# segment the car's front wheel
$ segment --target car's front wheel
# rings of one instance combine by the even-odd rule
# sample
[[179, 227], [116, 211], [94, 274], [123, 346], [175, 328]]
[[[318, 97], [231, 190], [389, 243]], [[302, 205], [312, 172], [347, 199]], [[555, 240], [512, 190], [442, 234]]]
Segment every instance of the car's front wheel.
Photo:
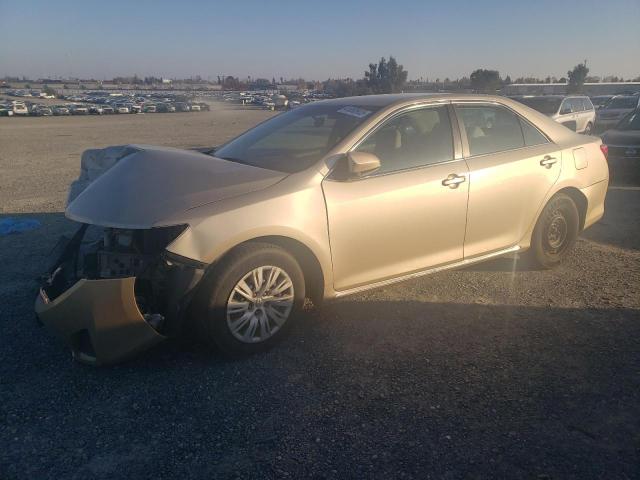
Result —
[[543, 210], [535, 226], [528, 255], [530, 263], [535, 267], [545, 269], [553, 268], [558, 265], [568, 256], [574, 245], [579, 232], [579, 214], [575, 203], [568, 195], [561, 193], [552, 197]]
[[303, 272], [294, 257], [276, 245], [255, 242], [239, 246], [220, 261], [201, 286], [195, 310], [197, 328], [205, 341], [218, 347], [225, 353], [232, 356], [241, 356], [264, 350], [276, 343], [286, 334], [294, 318], [302, 309], [305, 296], [305, 286]]

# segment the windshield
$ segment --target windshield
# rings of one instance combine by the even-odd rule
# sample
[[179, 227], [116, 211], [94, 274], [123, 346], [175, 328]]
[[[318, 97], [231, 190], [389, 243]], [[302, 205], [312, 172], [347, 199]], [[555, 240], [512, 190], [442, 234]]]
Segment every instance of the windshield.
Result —
[[610, 102], [606, 106], [605, 108], [610, 109], [626, 109], [635, 108], [638, 104], [638, 97], [634, 96], [633, 97], [629, 96], [630, 97], [616, 97], [612, 98]]
[[616, 127], [616, 130], [640, 130], [640, 111], [636, 110], [626, 116], [620, 121]]
[[214, 152], [215, 156], [224, 159], [258, 167], [290, 173], [302, 171], [316, 162], [356, 127], [370, 116], [379, 107], [363, 106], [351, 106], [317, 103], [287, 112], [261, 124], [238, 137]]
[[558, 110], [562, 101], [562, 98], [552, 97], [526, 97], [518, 99], [520, 102], [544, 114], [550, 115], [551, 114], [555, 114]]

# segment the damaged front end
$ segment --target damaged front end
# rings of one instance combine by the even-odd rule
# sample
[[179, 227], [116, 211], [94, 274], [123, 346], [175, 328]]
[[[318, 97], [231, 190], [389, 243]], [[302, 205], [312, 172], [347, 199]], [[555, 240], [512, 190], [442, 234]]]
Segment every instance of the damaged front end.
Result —
[[205, 265], [167, 252], [165, 248], [186, 229], [186, 225], [145, 229], [127, 229], [105, 228], [83, 224], [71, 239], [62, 239], [57, 248], [59, 255], [43, 279], [35, 307], [37, 316], [46, 327], [60, 337], [71, 347], [74, 357], [81, 362], [97, 365], [114, 363], [152, 346], [168, 337], [179, 333], [185, 312], [197, 285], [204, 275]]

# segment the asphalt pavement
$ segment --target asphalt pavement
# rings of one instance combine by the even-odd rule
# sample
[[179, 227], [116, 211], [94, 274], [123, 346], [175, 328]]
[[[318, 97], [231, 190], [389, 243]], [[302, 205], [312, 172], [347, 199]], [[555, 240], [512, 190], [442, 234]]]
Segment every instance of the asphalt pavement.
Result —
[[640, 188], [611, 189], [605, 218], [581, 237], [569, 262], [554, 271], [528, 271], [515, 259], [503, 259], [457, 271], [441, 273], [323, 305], [298, 321], [287, 340], [270, 352], [240, 361], [227, 361], [199, 344], [167, 343], [118, 366], [97, 369], [73, 363], [69, 351], [35, 323], [33, 311], [34, 282], [58, 236], [74, 228], [60, 213], [25, 214], [18, 217], [39, 220], [43, 226], [29, 232], [0, 236], [0, 329], [0, 479], [68, 479], [383, 478], [631, 479], [640, 477]]

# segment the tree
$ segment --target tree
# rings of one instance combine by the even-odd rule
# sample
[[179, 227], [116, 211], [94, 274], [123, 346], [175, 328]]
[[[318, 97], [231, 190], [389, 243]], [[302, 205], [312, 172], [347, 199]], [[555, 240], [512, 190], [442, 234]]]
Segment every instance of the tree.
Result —
[[494, 93], [501, 87], [501, 79], [498, 71], [494, 70], [476, 69], [470, 76], [471, 86], [474, 91], [484, 93]]
[[407, 80], [408, 72], [404, 70], [403, 66], [398, 64], [394, 57], [390, 56], [388, 62], [383, 56], [377, 65], [373, 63], [369, 64], [369, 70], [365, 72], [365, 84], [372, 93], [393, 93], [400, 92]]
[[506, 85], [510, 85], [512, 82], [511, 76], [507, 75], [504, 80], [504, 84]]
[[589, 71], [589, 70], [585, 62], [577, 65], [571, 70], [567, 72], [568, 78], [567, 93], [581, 93], [583, 89], [584, 84]]

